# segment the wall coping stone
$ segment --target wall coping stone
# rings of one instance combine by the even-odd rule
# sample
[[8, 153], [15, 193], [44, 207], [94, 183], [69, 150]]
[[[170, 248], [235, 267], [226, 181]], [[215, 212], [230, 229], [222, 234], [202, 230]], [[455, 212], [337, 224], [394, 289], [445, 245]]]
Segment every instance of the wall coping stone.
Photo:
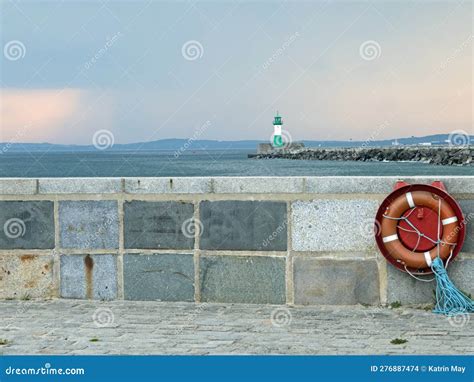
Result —
[[79, 178], [0, 178], [0, 195], [39, 195], [62, 194], [117, 194], [121, 193], [132, 194], [228, 194], [375, 194], [388, 194], [393, 188], [394, 183], [398, 180], [403, 180], [409, 183], [423, 183], [428, 184], [436, 180], [442, 180], [451, 194], [474, 194], [474, 176], [451, 176], [416, 176], [408, 177], [384, 176], [325, 176], [251, 177], [153, 177]]

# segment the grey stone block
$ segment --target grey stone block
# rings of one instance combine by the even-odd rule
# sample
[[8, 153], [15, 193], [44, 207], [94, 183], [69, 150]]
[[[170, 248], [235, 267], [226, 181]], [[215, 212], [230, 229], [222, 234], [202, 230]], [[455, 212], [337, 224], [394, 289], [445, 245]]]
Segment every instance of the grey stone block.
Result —
[[55, 297], [53, 273], [53, 259], [52, 255], [39, 255], [31, 254], [17, 255], [8, 254], [4, 255], [0, 255], [0, 298], [15, 298], [19, 299], [32, 298], [42, 298]]
[[214, 192], [217, 193], [297, 193], [303, 193], [303, 178], [299, 177], [218, 177], [213, 178], [214, 184]]
[[114, 249], [118, 248], [119, 240], [118, 205], [117, 201], [61, 201], [59, 205], [60, 245], [63, 248], [98, 249]]
[[380, 303], [379, 283], [379, 276], [376, 260], [335, 260], [317, 259], [305, 257], [296, 257], [294, 260], [294, 275], [295, 303], [305, 305], [342, 305], [365, 304], [376, 304]]
[[[389, 303], [398, 301], [404, 304], [419, 304], [434, 303], [436, 285], [435, 281], [429, 282], [424, 282], [416, 280], [408, 274], [399, 270], [388, 264], [388, 288], [387, 299]], [[474, 295], [474, 259], [455, 260], [448, 266], [448, 274], [453, 283], [464, 292]], [[416, 276], [425, 279], [433, 279], [435, 275], [427, 275], [425, 276]]]
[[9, 178], [5, 178], [0, 180], [0, 194], [5, 195], [31, 195], [36, 193], [36, 189], [37, 179], [27, 179]]
[[126, 254], [124, 257], [124, 293], [125, 299], [134, 300], [188, 301], [194, 301], [194, 263], [192, 254], [154, 254], [150, 255], [134, 254]]
[[429, 184], [437, 180], [442, 180], [451, 194], [474, 194], [474, 177], [470, 176], [420, 176], [410, 177], [380, 176], [376, 177], [368, 176], [355, 177], [335, 176], [332, 177], [306, 177], [306, 192], [311, 193], [345, 194], [348, 193], [387, 194], [391, 192], [395, 183], [399, 180], [412, 184], [418, 183], [425, 184]]
[[202, 225], [202, 233], [200, 243], [201, 249], [216, 250], [250, 250], [273, 251], [287, 251], [287, 207], [285, 202], [250, 201], [205, 201], [200, 203], [200, 218]]
[[410, 184], [430, 184], [435, 181], [442, 181], [450, 194], [474, 194], [474, 177], [470, 176], [447, 176], [439, 176], [435, 177], [429, 176], [419, 176], [402, 178], [400, 179]]
[[393, 190], [393, 186], [396, 181], [396, 178], [387, 179], [378, 177], [372, 177], [341, 176], [337, 177], [310, 177], [306, 178], [306, 193], [325, 194], [351, 194], [358, 193], [381, 194], [388, 194]]
[[201, 256], [200, 261], [200, 272], [201, 300], [205, 302], [281, 304], [285, 304], [285, 258], [253, 256]]
[[466, 228], [466, 232], [465, 241], [463, 246], [462, 251], [468, 253], [474, 253], [474, 200], [460, 200], [459, 203], [463, 212], [465, 220]]
[[102, 254], [97, 255], [60, 255], [60, 297], [67, 298], [111, 300], [117, 298], [117, 272], [116, 255]]
[[95, 194], [102, 194], [117, 193], [121, 192], [121, 178], [39, 178], [39, 193], [44, 194], [63, 194], [72, 193]]
[[375, 249], [375, 242], [373, 230], [375, 216], [378, 206], [378, 202], [371, 200], [332, 200], [301, 201], [292, 202], [292, 242], [294, 251], [369, 251]]
[[124, 234], [125, 248], [148, 249], [192, 249], [194, 246], [194, 236], [195, 222], [193, 221], [194, 205], [191, 203], [168, 201], [170, 202], [158, 202], [133, 201], [124, 203]]
[[53, 202], [49, 201], [2, 201], [0, 204], [0, 249], [50, 249], [54, 248], [54, 209]]
[[168, 178], [162, 177], [164, 178], [125, 178], [125, 193], [142, 194], [187, 194], [194, 193], [198, 194], [211, 192], [211, 178], [203, 177], [186, 177]]

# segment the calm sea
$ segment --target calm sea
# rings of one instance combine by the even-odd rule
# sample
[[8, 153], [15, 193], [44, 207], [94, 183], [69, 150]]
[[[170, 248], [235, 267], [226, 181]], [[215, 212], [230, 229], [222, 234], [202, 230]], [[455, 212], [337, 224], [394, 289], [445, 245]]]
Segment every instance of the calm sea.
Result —
[[248, 151], [234, 151], [214, 151], [185, 153], [177, 157], [171, 152], [156, 151], [150, 152], [115, 151], [93, 152], [53, 152], [19, 153], [7, 152], [0, 155], [0, 177], [104, 177], [181, 176], [185, 177], [202, 176], [296, 176], [300, 175], [317, 176], [373, 176], [450, 175], [474, 175], [474, 167], [438, 166], [420, 163], [346, 162], [326, 161], [288, 160], [281, 159], [259, 160], [246, 158]]

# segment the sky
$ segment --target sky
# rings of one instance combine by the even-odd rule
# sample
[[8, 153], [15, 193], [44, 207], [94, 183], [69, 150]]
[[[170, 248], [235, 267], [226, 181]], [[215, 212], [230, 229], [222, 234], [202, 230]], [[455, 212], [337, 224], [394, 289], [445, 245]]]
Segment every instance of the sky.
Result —
[[108, 130], [117, 144], [172, 138], [215, 139], [220, 140], [269, 139], [273, 132], [272, 119], [278, 109], [283, 118], [284, 128], [294, 140], [372, 140], [445, 133], [462, 130], [473, 135], [473, 29], [472, 3], [468, 1], [309, 1], [210, 1], [24, 1], [0, 0], [0, 34], [2, 51], [0, 71], [0, 142], [44, 142], [89, 145], [98, 131]]

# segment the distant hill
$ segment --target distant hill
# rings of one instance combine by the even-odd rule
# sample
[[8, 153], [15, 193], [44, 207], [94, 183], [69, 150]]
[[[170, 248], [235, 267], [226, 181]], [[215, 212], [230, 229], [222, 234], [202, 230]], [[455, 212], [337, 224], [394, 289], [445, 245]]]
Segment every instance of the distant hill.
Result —
[[[155, 141], [124, 144], [115, 144], [106, 151], [122, 151], [126, 150], [135, 151], [162, 150], [173, 151], [185, 149], [188, 152], [203, 150], [244, 150], [255, 151], [258, 143], [267, 143], [267, 141], [252, 140], [230, 141], [208, 140], [176, 139], [164, 139]], [[72, 151], [96, 151], [97, 149], [92, 145], [67, 145], [44, 143], [0, 143], [0, 154], [6, 152], [36, 152], [53, 151], [57, 152]], [[355, 147], [359, 146], [370, 147], [391, 146], [395, 139], [390, 140], [345, 141], [322, 141], [302, 140], [306, 147]], [[398, 138], [398, 143], [404, 145], [416, 145], [423, 144], [442, 145], [447, 144], [449, 134], [438, 134], [421, 137]], [[456, 144], [466, 144], [468, 137], [460, 135], [454, 142]], [[474, 144], [474, 136], [469, 136], [470, 142]]]

